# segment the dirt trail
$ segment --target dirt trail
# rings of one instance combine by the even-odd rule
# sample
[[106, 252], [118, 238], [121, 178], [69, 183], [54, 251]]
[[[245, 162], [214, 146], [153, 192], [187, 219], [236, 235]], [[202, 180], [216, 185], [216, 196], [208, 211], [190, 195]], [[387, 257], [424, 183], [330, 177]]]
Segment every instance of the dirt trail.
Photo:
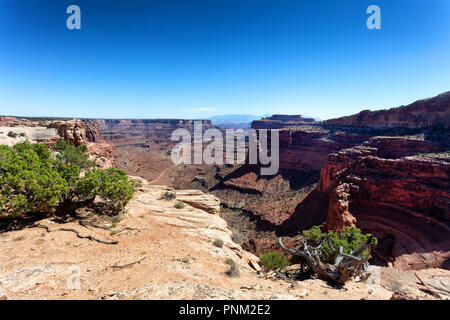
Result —
[[175, 164], [163, 170], [158, 176], [158, 177], [150, 181], [149, 180], [149, 184], [156, 184], [154, 183], [159, 182], [161, 178], [163, 178], [164, 175], [169, 171], [177, 166], [177, 164], [176, 166]]

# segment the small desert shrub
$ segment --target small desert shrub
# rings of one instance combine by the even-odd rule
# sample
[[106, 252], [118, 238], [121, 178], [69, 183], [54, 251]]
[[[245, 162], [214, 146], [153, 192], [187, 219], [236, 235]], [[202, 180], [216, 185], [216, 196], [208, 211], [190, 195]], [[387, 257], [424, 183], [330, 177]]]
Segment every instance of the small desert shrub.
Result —
[[244, 239], [242, 235], [239, 231], [235, 230], [233, 230], [232, 235], [232, 239], [235, 243], [242, 244], [244, 241]]
[[184, 203], [181, 201], [177, 201], [174, 206], [175, 208], [180, 209], [184, 208]]
[[289, 265], [289, 261], [287, 257], [284, 255], [276, 251], [272, 251], [266, 253], [260, 254], [259, 259], [260, 257], [260, 262], [266, 269], [271, 270], [276, 270], [282, 268], [283, 268]]
[[389, 281], [388, 281], [387, 285], [391, 290], [395, 291], [399, 291], [402, 287], [401, 283], [395, 280], [391, 280]]
[[25, 137], [26, 135], [26, 134], [22, 132], [22, 133], [19, 134], [20, 137]]
[[213, 244], [217, 247], [222, 248], [224, 244], [224, 241], [222, 239], [218, 239], [218, 238], [214, 240]]
[[14, 131], [9, 131], [7, 135], [8, 137], [15, 138], [19, 135], [18, 134], [13, 132]]
[[173, 192], [167, 192], [167, 191], [162, 194], [160, 199], [169, 200], [169, 201], [174, 199], [176, 198], [176, 194]]
[[240, 271], [238, 267], [235, 262], [231, 259], [228, 259], [224, 262], [229, 265], [229, 269], [225, 272], [225, 274], [231, 277], [239, 277], [240, 275]]

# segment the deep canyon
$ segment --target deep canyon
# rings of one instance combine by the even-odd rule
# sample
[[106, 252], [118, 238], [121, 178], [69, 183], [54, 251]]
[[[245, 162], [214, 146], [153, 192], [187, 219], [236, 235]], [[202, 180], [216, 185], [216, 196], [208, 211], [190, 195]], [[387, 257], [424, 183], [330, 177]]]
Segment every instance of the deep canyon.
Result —
[[[112, 145], [115, 165], [132, 175], [144, 177], [152, 184], [169, 186], [178, 189], [197, 189], [216, 195], [221, 201], [221, 214], [235, 232], [237, 240], [247, 249], [257, 254], [277, 247], [274, 241], [276, 236], [293, 237], [315, 225], [321, 225], [324, 230], [339, 229], [346, 225], [352, 225], [374, 234], [380, 241], [373, 258], [373, 263], [407, 269], [435, 267], [449, 269], [450, 247], [449, 227], [450, 215], [450, 164], [448, 131], [450, 112], [450, 92], [419, 101], [407, 106], [378, 111], [364, 111], [357, 115], [319, 122], [299, 116], [276, 115], [252, 122], [252, 129], [279, 130], [280, 144], [280, 169], [275, 176], [260, 176], [259, 165], [173, 165], [170, 156], [171, 150], [176, 143], [170, 140], [171, 133], [178, 127], [193, 131], [193, 120], [174, 119], [130, 120], [84, 119], [89, 126], [97, 126], [103, 138]], [[208, 119], [202, 123], [207, 128], [216, 128]], [[224, 127], [216, 127], [223, 131]]]
[[[172, 148], [179, 142], [170, 140], [172, 132], [178, 128], [193, 132], [194, 120], [174, 119], [37, 119], [14, 117], [0, 117], [0, 144], [12, 145], [27, 140], [51, 144], [61, 139], [70, 140], [76, 145], [86, 144], [91, 158], [102, 167], [118, 166], [138, 181], [140, 186], [119, 222], [124, 231], [131, 226], [138, 231], [121, 234], [118, 248], [88, 244], [70, 234], [60, 233], [47, 237], [36, 228], [26, 228], [0, 233], [4, 244], [0, 251], [15, 263], [4, 261], [0, 275], [3, 288], [11, 298], [35, 296], [114, 299], [159, 297], [168, 298], [287, 298], [304, 299], [343, 298], [386, 299], [399, 293], [399, 283], [404, 284], [412, 298], [431, 298], [429, 284], [438, 282], [446, 288], [450, 266], [450, 159], [448, 129], [450, 113], [450, 93], [445, 93], [434, 98], [418, 101], [408, 106], [372, 112], [321, 122], [295, 115], [277, 115], [254, 121], [250, 126], [259, 134], [264, 130], [277, 130], [279, 134], [280, 170], [273, 176], [260, 175], [261, 164], [186, 164], [174, 165], [171, 159]], [[350, 289], [347, 294], [333, 288], [323, 291], [323, 282], [317, 279], [301, 280], [297, 289], [288, 282], [279, 282], [280, 287], [274, 291], [272, 280], [260, 278], [257, 254], [273, 250], [281, 250], [275, 239], [281, 236], [290, 247], [298, 245], [297, 236], [316, 224], [323, 230], [341, 230], [345, 226], [355, 226], [376, 236], [379, 242], [372, 252], [371, 264], [376, 264], [381, 276], [381, 287], [371, 294], [365, 284], [351, 282], [345, 287]], [[63, 271], [53, 259], [68, 260], [73, 249], [87, 260], [81, 266], [86, 277], [86, 290], [65, 293]], [[240, 264], [243, 274], [241, 279], [232, 279], [224, 275], [225, 257], [231, 257]], [[99, 215], [98, 220], [105, 226], [95, 231], [101, 238], [116, 237], [109, 231], [115, 221]], [[173, 203], [160, 198], [163, 191], [174, 191], [186, 207], [180, 210], [174, 208]], [[141, 261], [132, 269], [119, 272], [111, 270], [111, 265], [124, 258], [128, 261]], [[29, 274], [40, 278], [29, 279], [29, 287], [17, 289], [16, 282], [23, 270], [31, 270]], [[203, 129], [216, 128], [225, 133], [226, 127], [214, 125], [210, 120], [202, 120]], [[225, 239], [222, 251], [212, 243], [217, 238]], [[67, 225], [85, 232], [74, 220]], [[54, 219], [42, 219], [53, 230]], [[261, 289], [252, 293], [245, 291], [256, 285]], [[10, 240], [15, 242], [14, 251], [9, 244]], [[166, 288], [177, 288], [176, 294]], [[114, 279], [110, 283], [98, 279]], [[39, 250], [38, 260], [34, 250]], [[167, 253], [166, 246], [173, 249]]]

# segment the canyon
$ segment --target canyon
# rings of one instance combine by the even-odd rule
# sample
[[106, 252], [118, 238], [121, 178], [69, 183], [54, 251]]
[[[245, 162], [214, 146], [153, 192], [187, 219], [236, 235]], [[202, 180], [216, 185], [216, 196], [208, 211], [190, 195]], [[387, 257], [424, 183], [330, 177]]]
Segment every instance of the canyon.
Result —
[[[355, 226], [379, 239], [370, 263], [380, 266], [388, 292], [380, 291], [377, 298], [392, 296], [388, 284], [408, 277], [408, 288], [417, 298], [421, 294], [417, 286], [410, 283], [420, 274], [448, 279], [450, 252], [450, 160], [448, 130], [450, 111], [450, 92], [436, 97], [415, 102], [408, 106], [378, 111], [364, 111], [356, 115], [323, 121], [291, 115], [276, 115], [252, 122], [251, 128], [255, 130], [277, 130], [279, 134], [280, 169], [276, 175], [260, 176], [261, 164], [173, 165], [170, 151], [179, 142], [171, 141], [172, 131], [181, 128], [193, 133], [193, 120], [177, 119], [31, 119], [15, 117], [0, 117], [0, 143], [11, 145], [26, 140], [50, 144], [60, 139], [67, 139], [77, 145], [86, 144], [92, 157], [103, 167], [115, 165], [140, 181], [142, 187], [130, 203], [123, 225], [137, 227], [158, 225], [163, 231], [165, 224], [176, 227], [168, 234], [179, 234], [178, 228], [184, 228], [183, 237], [195, 234], [194, 238], [163, 240], [162, 234], [155, 249], [161, 257], [160, 264], [166, 259], [165, 245], [182, 252], [187, 240], [197, 249], [201, 242], [206, 251], [199, 257], [196, 250], [189, 252], [201, 266], [175, 260], [170, 285], [160, 279], [156, 285], [143, 275], [141, 281], [125, 288], [116, 287], [111, 295], [105, 288], [93, 296], [68, 293], [68, 297], [138, 298], [149, 297], [156, 291], [163, 297], [196, 298], [205, 292], [216, 292], [218, 297], [233, 298], [269, 298], [287, 291], [282, 283], [283, 290], [273, 290], [255, 274], [259, 270], [257, 254], [280, 249], [275, 239], [282, 236], [290, 246], [296, 246], [300, 233], [318, 224], [324, 230], [341, 230], [346, 226]], [[208, 244], [216, 237], [225, 239], [225, 253], [239, 263], [250, 286], [259, 286], [265, 293], [247, 293], [235, 286], [239, 283], [224, 277], [210, 282], [225, 265], [218, 260], [226, 257]], [[186, 204], [187, 210], [176, 210], [158, 196], [165, 190], [176, 192], [179, 199]], [[216, 128], [224, 132], [227, 127], [214, 125], [208, 120], [202, 120], [203, 129]], [[291, 291], [289, 298], [306, 298], [302, 291]], [[136, 241], [148, 241], [143, 238], [126, 240], [127, 246]], [[184, 277], [191, 279], [192, 284], [178, 283]], [[201, 268], [214, 270], [201, 276]], [[5, 265], [3, 275], [14, 271]], [[189, 257], [174, 257], [170, 258], [191, 261]], [[204, 288], [197, 287], [199, 281], [206, 283]], [[152, 216], [151, 220], [144, 222], [143, 216]], [[30, 241], [24, 241], [25, 248], [32, 245]], [[316, 286], [317, 282], [310, 282], [309, 288]], [[8, 235], [5, 241], [12, 241]], [[135, 267], [144, 270], [139, 264]]]
[[[320, 122], [300, 116], [278, 115], [254, 121], [251, 128], [257, 130], [278, 130], [280, 141], [280, 171], [274, 176], [263, 176], [259, 174], [260, 165], [173, 165], [170, 158], [171, 149], [177, 143], [170, 140], [171, 133], [178, 128], [194, 129], [192, 120], [173, 119], [125, 120], [85, 119], [88, 123], [96, 123], [104, 139], [113, 146], [115, 164], [129, 173], [149, 180], [151, 184], [161, 184], [178, 189], [197, 189], [214, 195], [221, 200], [221, 215], [235, 231], [243, 247], [257, 254], [277, 246], [274, 239], [278, 236], [294, 237], [315, 225], [322, 225], [324, 229], [341, 229], [346, 225], [356, 226], [380, 238], [380, 245], [372, 262], [384, 266], [389, 265], [403, 269], [419, 269], [427, 267], [448, 268], [448, 244], [449, 205], [447, 124], [450, 94], [446, 93], [433, 98], [421, 100], [410, 105], [387, 110], [364, 112], [354, 116]], [[226, 128], [213, 126], [209, 120], [203, 120], [204, 128]]]
[[[429, 267], [449, 268], [450, 248], [449, 226], [450, 210], [450, 155], [440, 152], [443, 148], [435, 143], [404, 138], [376, 137], [357, 147], [342, 150], [330, 155], [322, 171], [318, 191], [329, 195], [330, 199], [327, 219], [324, 228], [328, 230], [342, 230], [343, 226], [356, 226], [375, 235], [380, 241], [376, 249], [378, 264], [385, 265], [390, 264], [401, 269], [419, 269]], [[418, 155], [425, 150], [433, 153], [429, 155]], [[390, 146], [386, 150], [383, 146]]]

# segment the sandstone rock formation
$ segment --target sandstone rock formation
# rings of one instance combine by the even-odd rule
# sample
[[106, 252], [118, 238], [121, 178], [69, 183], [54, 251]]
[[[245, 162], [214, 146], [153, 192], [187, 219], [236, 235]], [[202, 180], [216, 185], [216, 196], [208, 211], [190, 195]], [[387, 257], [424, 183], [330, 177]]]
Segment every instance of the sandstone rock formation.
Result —
[[11, 128], [7, 129], [17, 133], [24, 133], [25, 135], [22, 140], [27, 138], [32, 141], [50, 143], [62, 138], [71, 141], [76, 145], [85, 144], [89, 142], [98, 142], [103, 141], [98, 126], [95, 122], [83, 122], [78, 119], [64, 120], [38, 119], [34, 119], [10, 117], [0, 117], [0, 127]]
[[277, 114], [270, 117], [264, 118], [260, 120], [254, 120], [251, 125], [251, 128], [256, 129], [279, 129], [289, 127], [302, 126], [306, 125], [310, 126], [319, 123], [312, 118], [306, 118], [299, 115], [283, 115]]
[[[113, 166], [114, 162], [113, 157], [113, 146], [103, 139], [97, 123], [92, 121], [86, 122], [77, 119], [67, 120], [31, 119], [11, 117], [0, 117], [0, 144], [5, 144], [9, 146], [25, 141], [44, 143], [49, 145], [61, 139], [72, 141], [76, 145], [86, 144], [89, 152], [91, 160], [95, 160], [100, 166], [105, 168]], [[16, 136], [10, 136], [10, 131]]]
[[328, 156], [326, 163], [321, 171], [320, 180], [318, 187], [319, 192], [326, 192], [338, 172], [344, 168], [349, 167], [351, 163], [360, 157], [373, 156], [386, 159], [396, 159], [407, 156], [412, 156], [420, 154], [433, 153], [438, 153], [446, 150], [444, 147], [437, 143], [422, 140], [414, 138], [400, 137], [374, 137], [359, 145], [333, 153]]
[[[274, 280], [269, 277], [257, 276], [258, 259], [231, 240], [231, 231], [224, 220], [218, 216], [188, 205], [181, 209], [173, 208], [174, 201], [160, 200], [161, 193], [172, 189], [166, 187], [149, 185], [145, 180], [138, 178], [142, 186], [127, 206], [126, 212], [115, 226], [99, 217], [97, 223], [111, 230], [83, 227], [75, 221], [65, 223], [65, 227], [77, 229], [83, 235], [88, 234], [103, 239], [118, 240], [117, 244], [109, 245], [78, 238], [73, 233], [64, 231], [47, 233], [38, 228], [31, 228], [2, 232], [0, 236], [0, 256], [9, 256], [0, 260], [0, 297], [7, 299], [363, 299], [389, 299], [394, 293], [383, 283], [375, 284], [350, 282], [345, 285], [344, 289], [331, 287], [319, 279], [310, 279], [303, 281]], [[226, 275], [227, 266], [225, 259], [231, 259], [240, 267], [240, 277], [234, 278]], [[44, 218], [40, 223], [54, 228], [62, 222]], [[218, 237], [225, 242], [221, 249], [212, 243]], [[79, 286], [69, 280], [75, 275], [79, 277]], [[422, 292], [420, 297], [426, 299], [434, 298]]]
[[[450, 240], [448, 236], [450, 229], [450, 155], [443, 153], [435, 153], [443, 148], [434, 143], [412, 139], [377, 137], [357, 147], [347, 149], [331, 155], [322, 171], [318, 191], [331, 195], [327, 222], [324, 228], [341, 230], [344, 225], [355, 225], [367, 232], [371, 232], [381, 239], [380, 250], [384, 250], [385, 257], [394, 257], [394, 265], [404, 269], [413, 268], [438, 267], [449, 268], [448, 263], [450, 256]], [[427, 156], [413, 154], [428, 152], [434, 152]]]
[[330, 125], [359, 126], [388, 127], [425, 128], [423, 127], [437, 126], [445, 128], [450, 128], [450, 92], [446, 92], [435, 97], [417, 101], [407, 106], [403, 106], [386, 110], [373, 111], [365, 110], [355, 115], [335, 119], [327, 120], [323, 123]]
[[101, 140], [100, 132], [97, 126], [92, 122], [84, 123], [80, 120], [74, 119], [67, 121], [52, 121], [46, 124], [48, 128], [56, 128], [60, 137], [66, 140], [72, 141], [76, 146], [90, 142], [97, 142]]
[[209, 194], [205, 194], [198, 190], [182, 190], [176, 192], [176, 196], [177, 200], [181, 201], [194, 207], [205, 211], [212, 214], [218, 215], [220, 211], [220, 200], [213, 195]]
[[318, 129], [302, 130], [280, 130], [279, 134], [280, 152], [280, 167], [284, 168], [308, 171], [320, 171], [324, 165], [327, 159], [329, 154], [338, 151], [342, 149], [351, 147], [361, 143], [369, 138], [369, 136], [360, 134], [346, 134], [342, 132], [331, 132], [327, 130]]

